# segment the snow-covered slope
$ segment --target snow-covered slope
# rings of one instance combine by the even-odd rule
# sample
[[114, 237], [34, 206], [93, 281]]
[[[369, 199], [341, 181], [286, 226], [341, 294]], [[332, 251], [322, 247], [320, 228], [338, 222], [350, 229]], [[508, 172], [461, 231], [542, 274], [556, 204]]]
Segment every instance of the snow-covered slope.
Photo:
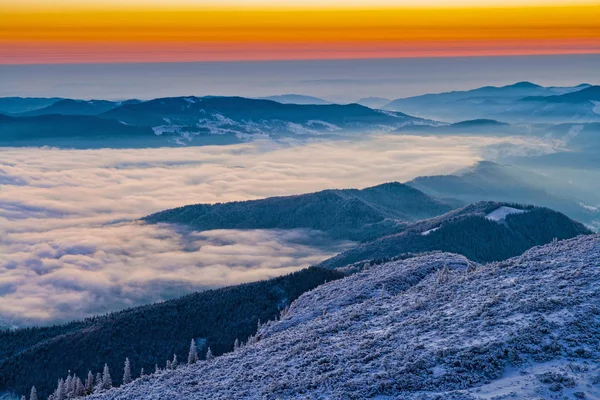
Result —
[[600, 235], [590, 235], [531, 249], [520, 257], [484, 266], [476, 265], [461, 256], [442, 253], [379, 265], [343, 279], [325, 284], [300, 297], [281, 320], [261, 327], [258, 342], [212, 360], [143, 378], [123, 387], [93, 396], [98, 399], [380, 399], [432, 400], [600, 398]]

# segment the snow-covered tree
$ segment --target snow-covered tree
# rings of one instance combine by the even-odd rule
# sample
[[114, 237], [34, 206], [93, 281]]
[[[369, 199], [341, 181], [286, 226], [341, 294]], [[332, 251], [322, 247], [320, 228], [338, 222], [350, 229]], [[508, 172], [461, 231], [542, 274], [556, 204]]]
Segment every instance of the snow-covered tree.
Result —
[[94, 387], [94, 377], [91, 371], [89, 371], [85, 383], [84, 387], [85, 391], [86, 394], [90, 394], [93, 393]]
[[159, 369], [157, 362], [155, 365], [155, 373], [159, 373], [160, 371], [160, 367]]
[[193, 364], [197, 362], [198, 360], [198, 356], [197, 347], [194, 339], [192, 339], [191, 342], [188, 357], [188, 364]]
[[30, 394], [29, 400], [38, 400], [37, 390], [36, 389], [34, 385], [31, 389]]
[[71, 375], [70, 369], [67, 378], [66, 377], [64, 388], [65, 386], [65, 396], [66, 398], [70, 398], [74, 397], [73, 394], [74, 389], [73, 384], [73, 378]]
[[74, 388], [74, 397], [81, 397], [85, 395], [85, 388], [83, 383], [79, 377], [77, 377], [73, 380], [75, 381]]
[[176, 354], [174, 354], [173, 359], [173, 361], [171, 363], [171, 367], [174, 371], [178, 366], [178, 362]]
[[240, 348], [240, 344], [238, 339], [236, 338], [234, 342], [234, 351], [236, 351]]
[[110, 373], [109, 368], [107, 364], [105, 364], [102, 377], [102, 388], [106, 390], [111, 389], [112, 387], [112, 379]]
[[66, 394], [65, 383], [63, 379], [61, 377], [58, 382], [57, 388], [54, 396], [56, 400], [65, 400], [66, 398]]
[[145, 374], [144, 369], [142, 366], [140, 373], [140, 377], [143, 377]]
[[124, 365], [123, 384], [127, 384], [132, 382], [131, 369], [131, 367], [130, 362], [128, 358], [126, 358]]
[[167, 360], [166, 364], [166, 368], [167, 370], [171, 370], [172, 369], [171, 362], [170, 360]]
[[102, 377], [101, 373], [98, 372], [96, 376], [96, 385], [94, 391], [96, 393], [97, 393], [101, 392], [103, 389], [103, 384]]
[[206, 360], [212, 360], [214, 357], [210, 347], [209, 346], [206, 354]]

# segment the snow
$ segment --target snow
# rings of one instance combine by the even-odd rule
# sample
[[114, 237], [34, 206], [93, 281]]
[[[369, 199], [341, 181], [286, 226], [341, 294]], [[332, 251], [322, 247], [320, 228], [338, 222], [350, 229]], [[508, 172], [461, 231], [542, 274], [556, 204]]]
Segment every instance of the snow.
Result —
[[596, 101], [592, 101], [592, 102], [594, 106], [592, 109], [592, 113], [593, 112], [596, 114], [600, 115], [600, 102]]
[[334, 124], [329, 123], [325, 121], [317, 120], [308, 120], [306, 124], [311, 127], [315, 126], [316, 125], [320, 125], [330, 132], [338, 131], [342, 130], [342, 128]]
[[600, 209], [600, 207], [586, 204], [582, 202], [579, 202], [580, 206], [588, 211], [594, 212], [598, 212]]
[[340, 280], [324, 284], [298, 298], [280, 321], [267, 323], [258, 332], [259, 342], [208, 361], [143, 378], [121, 388], [92, 396], [93, 399], [274, 399], [363, 399], [367, 398], [417, 400], [549, 399], [576, 398], [584, 394], [586, 399], [599, 399], [600, 385], [600, 235], [588, 235], [531, 249], [523, 255], [506, 261], [470, 268], [473, 264], [463, 256], [440, 253], [376, 265]]
[[196, 99], [193, 97], [185, 97], [182, 99], [190, 104], [194, 104], [196, 103]]
[[430, 229], [423, 232], [421, 232], [422, 237], [423, 236], [427, 236], [431, 233], [436, 231], [440, 229], [440, 227], [436, 227], [431, 229]]
[[503, 220], [509, 215], [514, 214], [518, 214], [526, 212], [525, 210], [518, 209], [506, 206], [502, 206], [488, 214], [486, 217], [489, 220], [495, 221], [499, 221]]

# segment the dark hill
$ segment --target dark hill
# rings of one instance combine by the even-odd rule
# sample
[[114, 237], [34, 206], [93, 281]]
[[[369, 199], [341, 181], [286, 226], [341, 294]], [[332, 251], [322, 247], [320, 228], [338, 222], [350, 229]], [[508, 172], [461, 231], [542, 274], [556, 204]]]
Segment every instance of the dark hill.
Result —
[[51, 115], [51, 114], [68, 115], [97, 115], [105, 112], [118, 106], [123, 103], [101, 100], [82, 100], [64, 99], [53, 103], [45, 107], [27, 112], [22, 114], [24, 116]]
[[[429, 220], [418, 222], [401, 233], [391, 235], [357, 246], [321, 263], [320, 267], [337, 268], [363, 261], [390, 258], [406, 253], [414, 253], [434, 251], [443, 251], [461, 254], [476, 262], [488, 262], [502, 260], [519, 255], [534, 246], [548, 243], [555, 239], [565, 239], [592, 232], [581, 224], [568, 218], [562, 214], [546, 208], [491, 202], [480, 202]], [[508, 207], [525, 211], [520, 213], [507, 215], [499, 220], [495, 220], [489, 215], [502, 207]]]
[[62, 99], [60, 98], [41, 98], [19, 97], [2, 97], [0, 100], [0, 113], [13, 114], [17, 114], [31, 111], [46, 107]]
[[308, 228], [328, 232], [334, 237], [355, 240], [367, 240], [401, 230], [407, 223], [439, 215], [452, 209], [451, 205], [428, 196], [417, 190], [405, 185], [395, 182], [363, 189], [327, 190], [314, 193], [241, 202], [190, 205], [156, 213], [144, 218], [146, 222], [155, 223], [163, 222], [185, 224], [197, 230], [226, 229], [278, 229]]

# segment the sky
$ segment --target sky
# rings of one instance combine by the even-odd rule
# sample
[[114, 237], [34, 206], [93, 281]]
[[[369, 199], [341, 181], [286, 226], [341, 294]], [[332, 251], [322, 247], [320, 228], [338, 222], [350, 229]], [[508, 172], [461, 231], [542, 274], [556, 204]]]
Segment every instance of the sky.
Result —
[[580, 55], [514, 56], [327, 60], [248, 61], [232, 62], [71, 64], [34, 65], [0, 65], [0, 96], [34, 96], [121, 100], [129, 98], [149, 99], [168, 96], [215, 95], [257, 97], [289, 93], [307, 94], [339, 102], [354, 102], [363, 97], [379, 96], [391, 99], [434, 92], [470, 89], [487, 85], [506, 85], [521, 81], [531, 81], [541, 85], [572, 86], [582, 83], [599, 84], [600, 54]]
[[563, 2], [552, 0], [473, 0], [343, 1], [294, 0], [283, 5], [273, 0], [251, 1], [154, 0], [149, 2], [137, 0], [110, 1], [28, 0], [4, 0], [0, 5], [1, 34], [0, 41], [0, 64], [66, 64], [99, 63], [284, 60], [400, 58], [560, 54], [600, 54], [600, 5], [593, 1]]

